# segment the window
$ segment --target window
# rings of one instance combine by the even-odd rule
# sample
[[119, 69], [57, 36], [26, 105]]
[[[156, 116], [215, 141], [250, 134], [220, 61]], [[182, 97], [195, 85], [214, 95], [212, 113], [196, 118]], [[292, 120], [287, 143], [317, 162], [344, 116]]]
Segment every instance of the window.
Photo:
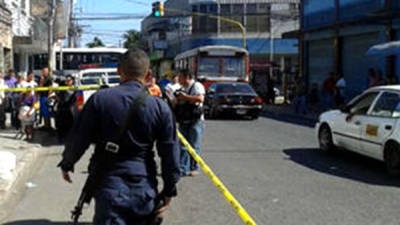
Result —
[[199, 59], [198, 72], [201, 73], [214, 74], [219, 74], [220, 66], [220, 62], [219, 58], [205, 57], [206, 58], [201, 58]]
[[249, 14], [256, 14], [257, 12], [257, 5], [255, 4], [247, 4], [246, 13]]
[[399, 94], [384, 92], [378, 100], [371, 113], [372, 116], [389, 117], [400, 117], [400, 98]]
[[223, 61], [223, 72], [225, 75], [232, 76], [232, 75], [236, 76], [240, 76], [243, 72], [243, 60], [240, 58], [224, 58]]
[[369, 92], [371, 93], [367, 93], [359, 98], [353, 103], [347, 106], [348, 110], [351, 114], [364, 115], [367, 113], [373, 102], [377, 96], [379, 94], [376, 92]]

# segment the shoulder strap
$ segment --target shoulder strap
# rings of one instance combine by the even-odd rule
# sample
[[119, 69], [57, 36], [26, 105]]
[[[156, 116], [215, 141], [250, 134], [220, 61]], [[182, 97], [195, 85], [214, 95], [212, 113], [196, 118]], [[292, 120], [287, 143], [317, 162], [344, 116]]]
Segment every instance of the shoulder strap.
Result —
[[133, 119], [136, 117], [138, 112], [141, 107], [141, 106], [145, 105], [145, 104], [148, 94], [147, 88], [141, 88], [140, 93], [136, 96], [131, 104], [128, 115], [127, 116], [123, 125], [116, 134], [112, 140], [119, 144], [120, 140], [124, 134], [130, 127], [132, 124]]
[[189, 94], [190, 95], [193, 89], [196, 84], [196, 80], [191, 87], [189, 89], [187, 94]]

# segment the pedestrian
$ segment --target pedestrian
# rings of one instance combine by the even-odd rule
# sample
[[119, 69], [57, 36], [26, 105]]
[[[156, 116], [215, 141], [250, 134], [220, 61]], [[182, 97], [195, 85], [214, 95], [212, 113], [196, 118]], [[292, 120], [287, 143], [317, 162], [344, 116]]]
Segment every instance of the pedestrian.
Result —
[[35, 96], [32, 91], [26, 91], [22, 96], [22, 100], [21, 104], [19, 108], [19, 112], [18, 117], [20, 121], [22, 130], [25, 134], [27, 136], [26, 139], [28, 141], [33, 139], [33, 131], [34, 131], [33, 127], [35, 120], [35, 104], [37, 100]]
[[[89, 167], [89, 174], [101, 171], [105, 172], [98, 186], [94, 187], [95, 213], [93, 224], [98, 225], [112, 224], [117, 225], [140, 225], [150, 224], [154, 211], [159, 214], [165, 211], [170, 203], [172, 197], [177, 195], [176, 183], [179, 179], [179, 149], [177, 139], [176, 128], [172, 113], [167, 104], [161, 99], [147, 95], [146, 83], [151, 78], [150, 61], [148, 57], [142, 50], [130, 49], [122, 56], [118, 69], [121, 81], [120, 85], [112, 88], [99, 90], [88, 100], [73, 127], [71, 135], [66, 144], [62, 160], [59, 165], [61, 167], [64, 180], [71, 183], [69, 172], [73, 171], [74, 165], [85, 152], [91, 143], [95, 143], [95, 151]], [[157, 169], [153, 147], [157, 142], [157, 150], [161, 160], [161, 169], [164, 188], [159, 194], [157, 190]], [[156, 195], [164, 203], [161, 208], [155, 211]], [[101, 159], [109, 159], [106, 161], [98, 161]], [[125, 132], [119, 133], [125, 127]]]
[[269, 104], [275, 104], [275, 83], [274, 78], [269, 75], [267, 75], [267, 99]]
[[[6, 96], [4, 91], [0, 91], [0, 129], [5, 129], [6, 127], [5, 123], [6, 119], [5, 109], [6, 107]], [[3, 78], [3, 75], [0, 71], [0, 89], [8, 88], [8, 87], [5, 82]]]
[[330, 72], [328, 77], [324, 80], [323, 84], [322, 99], [323, 97], [324, 110], [332, 109], [334, 105], [334, 95], [335, 87], [336, 83], [334, 73], [332, 72]]
[[[77, 97], [77, 92], [73, 90], [67, 90], [65, 91], [61, 91], [57, 92], [56, 96], [57, 102], [57, 109], [55, 117], [55, 121], [58, 137], [59, 143], [63, 143], [66, 139], [71, 129], [74, 122], [75, 112], [75, 105]], [[74, 79], [71, 75], [67, 75], [65, 81], [65, 86], [72, 87], [74, 84]]]
[[[14, 93], [12, 92], [8, 92], [6, 95], [6, 112], [9, 112], [11, 115], [11, 123], [12, 127], [16, 128], [17, 126], [17, 122], [18, 120], [16, 110], [16, 99], [14, 99]], [[7, 75], [4, 79], [5, 82], [9, 89], [10, 88], [14, 88], [16, 87], [17, 79], [16, 79], [14, 70], [10, 69]]]
[[368, 83], [368, 88], [370, 88], [378, 85], [379, 80], [378, 79], [376, 70], [373, 68], [369, 68], [367, 77]]
[[179, 82], [179, 79], [177, 74], [174, 74], [172, 77], [171, 81], [165, 88], [165, 95], [167, 100], [172, 108], [174, 107], [175, 97], [175, 92], [181, 89], [182, 87]]
[[[16, 115], [11, 118], [13, 118], [12, 123], [14, 128], [18, 130], [22, 129], [21, 125], [21, 121], [18, 117], [20, 110], [21, 106], [22, 107], [24, 99], [24, 93], [18, 91], [16, 92], [12, 92], [12, 98], [14, 103], [13, 104], [12, 115]], [[20, 75], [18, 75], [16, 79], [17, 79], [17, 82], [15, 84], [15, 88], [23, 88], [23, 84], [25, 81], [24, 77]]]
[[[200, 156], [201, 153], [202, 143], [202, 136], [204, 128], [204, 122], [203, 105], [205, 93], [205, 87], [200, 83], [195, 81], [191, 73], [187, 70], [181, 70], [179, 73], [179, 81], [182, 86], [182, 91], [177, 92], [175, 112], [175, 115], [179, 124], [179, 129], [183, 135]], [[199, 174], [199, 166], [190, 156], [186, 148], [181, 144], [181, 149], [180, 168], [182, 176], [194, 176]]]
[[335, 87], [335, 104], [336, 108], [340, 108], [344, 104], [345, 100], [345, 94], [346, 82], [342, 74], [338, 73], [336, 76], [336, 80], [337, 80]]
[[172, 82], [169, 80], [167, 75], [164, 75], [162, 79], [158, 82], [158, 86], [160, 87], [162, 95], [164, 95], [166, 91], [166, 86]]
[[386, 83], [388, 85], [394, 85], [398, 84], [398, 80], [396, 75], [392, 74], [390, 74], [387, 76]]
[[155, 77], [152, 77], [148, 85], [148, 89], [151, 96], [153, 96], [162, 97], [162, 93], [160, 88], [157, 84], [156, 79]]
[[[47, 100], [49, 96], [52, 92], [50, 91], [42, 91], [44, 92], [40, 92], [40, 115], [44, 120], [44, 129], [49, 131], [52, 130], [51, 125], [51, 114], [49, 110], [49, 108], [47, 104]], [[49, 75], [49, 69], [46, 67], [42, 69], [42, 74], [40, 82], [40, 87], [49, 87], [53, 86], [53, 82], [51, 77]]]
[[[39, 85], [38, 84], [34, 79], [34, 75], [33, 71], [29, 71], [27, 74], [27, 76], [25, 80], [21, 82], [21, 87], [24, 88], [35, 88]], [[36, 92], [32, 91], [33, 94]]]
[[319, 107], [319, 92], [318, 85], [317, 83], [313, 83], [310, 90], [308, 98], [308, 103], [309, 101], [310, 107], [312, 112], [315, 113], [318, 111]]
[[295, 96], [294, 100], [295, 112], [297, 114], [301, 114], [306, 115], [308, 112], [307, 102], [306, 95], [306, 89], [303, 81], [301, 76], [297, 75], [295, 78]]

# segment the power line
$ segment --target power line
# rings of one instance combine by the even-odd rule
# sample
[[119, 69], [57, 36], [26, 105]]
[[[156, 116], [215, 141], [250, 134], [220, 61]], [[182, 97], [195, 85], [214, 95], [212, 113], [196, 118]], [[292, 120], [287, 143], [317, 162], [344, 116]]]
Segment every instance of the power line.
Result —
[[145, 6], [147, 7], [151, 6], [147, 3], [146, 3], [136, 0], [126, 0], [127, 2], [132, 3], [139, 5]]

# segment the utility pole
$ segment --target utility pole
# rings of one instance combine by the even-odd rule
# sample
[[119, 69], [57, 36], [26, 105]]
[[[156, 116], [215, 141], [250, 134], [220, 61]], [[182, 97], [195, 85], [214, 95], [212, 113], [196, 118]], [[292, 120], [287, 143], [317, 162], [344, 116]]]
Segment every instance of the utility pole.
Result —
[[69, 18], [69, 22], [68, 37], [68, 47], [71, 48], [75, 46], [73, 46], [75, 35], [75, 29], [73, 21], [73, 13], [74, 7], [73, 0], [70, 0]]
[[50, 7], [48, 11], [49, 11], [48, 20], [48, 62], [49, 76], [52, 76], [53, 74], [55, 58], [54, 51], [54, 28], [56, 9], [57, 4], [56, 0], [51, 0], [49, 7]]

